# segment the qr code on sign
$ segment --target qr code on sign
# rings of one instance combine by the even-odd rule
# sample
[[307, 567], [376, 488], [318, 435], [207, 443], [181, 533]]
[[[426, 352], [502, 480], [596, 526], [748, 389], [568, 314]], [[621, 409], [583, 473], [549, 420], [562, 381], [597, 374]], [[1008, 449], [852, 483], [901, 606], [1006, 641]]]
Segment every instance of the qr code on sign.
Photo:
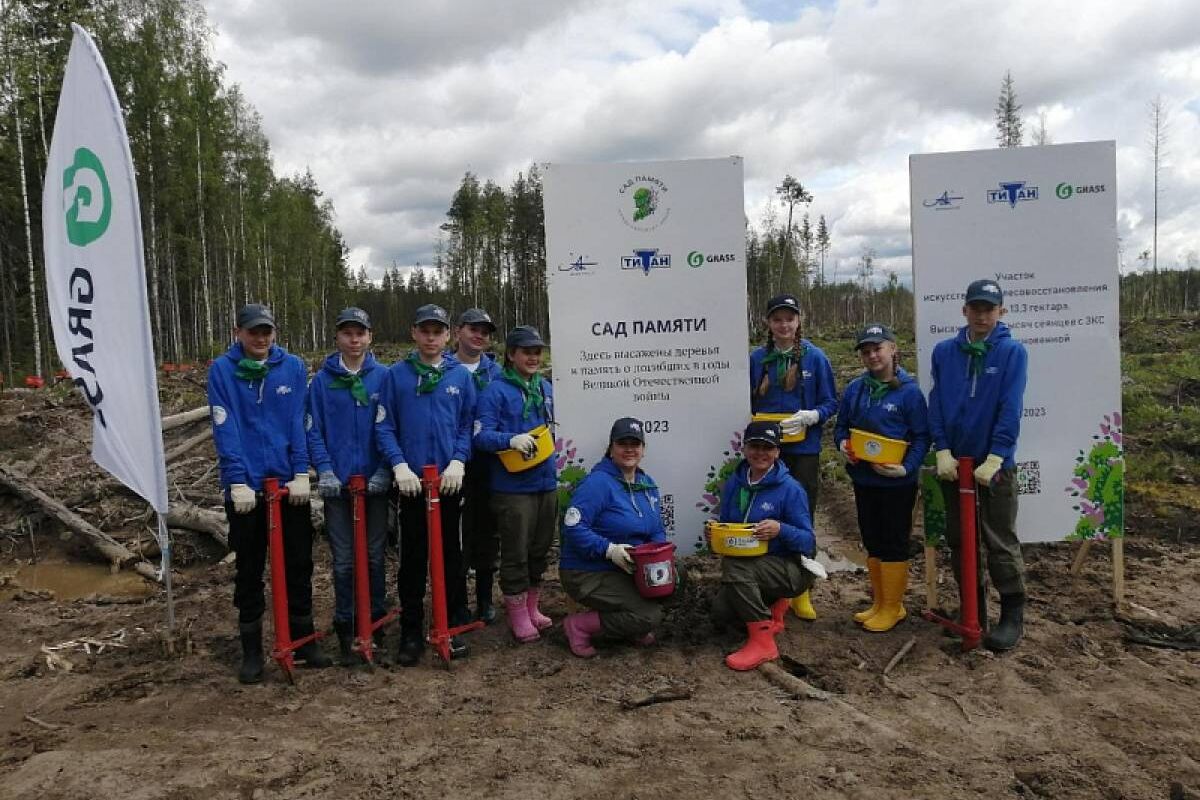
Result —
[[1040, 462], [1036, 460], [1017, 463], [1017, 483], [1018, 495], [1026, 495], [1041, 494]]
[[675, 506], [673, 494], [662, 494], [660, 501], [660, 514], [665, 530], [673, 533], [675, 529]]

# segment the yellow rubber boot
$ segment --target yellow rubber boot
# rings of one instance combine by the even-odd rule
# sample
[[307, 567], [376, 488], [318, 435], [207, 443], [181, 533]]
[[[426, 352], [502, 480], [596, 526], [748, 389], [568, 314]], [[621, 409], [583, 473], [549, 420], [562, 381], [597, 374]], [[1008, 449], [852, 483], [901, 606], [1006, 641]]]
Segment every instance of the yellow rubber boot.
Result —
[[865, 630], [876, 632], [888, 631], [907, 615], [903, 603], [908, 581], [908, 561], [900, 562], [881, 562], [881, 575], [882, 605], [877, 613], [862, 624]]
[[881, 559], [869, 557], [867, 561], [873, 603], [867, 610], [853, 614], [853, 619], [859, 623], [863, 623], [880, 611], [882, 604], [881, 567]]
[[814, 620], [818, 617], [811, 601], [811, 591], [806, 591], [790, 600], [790, 606], [794, 614], [799, 618], [805, 620]]

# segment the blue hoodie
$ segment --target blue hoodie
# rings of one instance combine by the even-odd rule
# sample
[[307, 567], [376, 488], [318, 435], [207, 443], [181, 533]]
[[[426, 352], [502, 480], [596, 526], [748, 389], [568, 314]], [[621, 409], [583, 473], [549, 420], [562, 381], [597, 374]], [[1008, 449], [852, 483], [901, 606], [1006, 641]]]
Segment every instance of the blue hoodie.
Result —
[[419, 476], [424, 465], [436, 465], [440, 473], [454, 459], [466, 464], [471, 452], [471, 429], [476, 401], [475, 389], [470, 373], [451, 356], [444, 356], [440, 368], [443, 374], [433, 391], [422, 394], [417, 393], [419, 378], [412, 364], [405, 360], [398, 361], [388, 371], [376, 416], [375, 428], [378, 447], [392, 468], [404, 462]]
[[934, 450], [950, 449], [955, 457], [971, 456], [979, 464], [990, 454], [1002, 456], [1005, 469], [1016, 467], [1014, 458], [1023, 410], [1023, 396], [1027, 378], [1027, 354], [1023, 345], [1011, 337], [1009, 328], [1000, 321], [985, 340], [991, 344], [979, 375], [971, 375], [971, 357], [960, 349], [960, 344], [969, 341], [966, 327], [961, 328], [956, 336], [936, 344], [932, 356], [932, 387], [929, 398], [929, 418]]
[[269, 371], [263, 380], [240, 379], [236, 375], [238, 362], [246, 357], [240, 341], [215, 360], [209, 370], [207, 392], [211, 413], [214, 443], [218, 456], [221, 485], [227, 489], [231, 484], [244, 484], [257, 491], [261, 490], [263, 478], [275, 477], [284, 482], [291, 481], [296, 474], [307, 474], [309, 460], [304, 430], [304, 415], [307, 369], [303, 361], [276, 344], [271, 345], [266, 361]]
[[358, 373], [369, 396], [369, 402], [365, 406], [356, 401], [349, 390], [330, 386], [333, 380], [348, 373], [337, 351], [327, 357], [322, 368], [310, 382], [305, 423], [310, 459], [318, 472], [333, 471], [345, 486], [352, 475], [360, 475], [368, 480], [384, 462], [376, 442], [374, 421], [388, 371], [368, 352]]
[[565, 512], [561, 538], [560, 569], [589, 571], [617, 571], [617, 567], [606, 558], [606, 550], [610, 543], [628, 544], [635, 546], [651, 542], [665, 542], [667, 537], [659, 511], [660, 493], [652, 478], [639, 469], [633, 484], [626, 483], [618, 466], [610, 458], [606, 457], [596, 464], [572, 494], [571, 505]]
[[[533, 411], [527, 416], [523, 416], [524, 402], [522, 390], [507, 379], [501, 377], [488, 385], [479, 398], [476, 416], [474, 441], [477, 449], [493, 454], [509, 448], [510, 439], [517, 434], [524, 433], [553, 420], [553, 406], [552, 387], [544, 378], [540, 379], [545, 403], [540, 411]], [[554, 456], [539, 465], [519, 473], [509, 473], [497, 459], [492, 465], [490, 486], [494, 492], [528, 494], [550, 491], [558, 488]]]
[[838, 447], [850, 436], [850, 427], [910, 443], [901, 465], [907, 470], [903, 478], [890, 478], [877, 474], [866, 461], [846, 465], [846, 470], [854, 483], [868, 486], [891, 487], [912, 484], [919, 479], [919, 470], [929, 446], [928, 414], [925, 398], [911, 375], [901, 368], [897, 373], [901, 386], [891, 389], [878, 400], [872, 400], [868, 386], [862, 376], [854, 379], [843, 391], [834, 432], [834, 440]]
[[[748, 480], [749, 464], [744, 459], [727, 480], [723, 489], [720, 510], [720, 522], [758, 522], [768, 518], [780, 521], [780, 534], [769, 541], [767, 554], [781, 556], [801, 554], [814, 558], [816, 545], [806, 493], [799, 483], [792, 477], [783, 461], [777, 461], [757, 484], [751, 488]], [[739, 495], [742, 488], [750, 490], [748, 507], [744, 512], [739, 505]]]
[[785, 391], [782, 385], [776, 383], [772, 367], [767, 393], [761, 397], [757, 392], [764, 370], [764, 360], [769, 353], [765, 346], [751, 352], [750, 364], [751, 408], [754, 413], [794, 413], [802, 409], [818, 410], [820, 420], [817, 425], [808, 428], [803, 442], [782, 444], [782, 451], [789, 455], [818, 453], [820, 449], [823, 424], [837, 412], [836, 385], [830, 361], [822, 350], [801, 337], [796, 344], [805, 348], [795, 386], [791, 392]]
[[[493, 382], [501, 378], [502, 368], [497, 362], [494, 354], [486, 352], [481, 355], [478, 366], [471, 376], [476, 389], [476, 403], [482, 395], [483, 390]], [[480, 449], [476, 441], [473, 450], [472, 458], [483, 464], [492, 459], [492, 455]]]

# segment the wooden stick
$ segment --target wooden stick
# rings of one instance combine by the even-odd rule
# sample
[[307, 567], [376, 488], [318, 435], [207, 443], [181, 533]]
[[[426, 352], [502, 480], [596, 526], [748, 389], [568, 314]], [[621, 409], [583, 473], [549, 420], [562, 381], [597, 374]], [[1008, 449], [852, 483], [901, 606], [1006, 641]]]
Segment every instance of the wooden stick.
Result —
[[1086, 539], [1081, 544], [1078, 550], [1070, 571], [1070, 575], [1074, 578], [1080, 575], [1087, 555], [1094, 543], [1093, 539]]
[[925, 570], [926, 607], [930, 609], [937, 608], [938, 604], [937, 591], [937, 581], [938, 573], [936, 548], [925, 544], [924, 550]]
[[176, 458], [189, 453], [198, 445], [211, 437], [212, 431], [210, 427], [205, 428], [164, 454], [165, 461], [169, 462]]
[[914, 636], [909, 638], [907, 642], [901, 647], [884, 668], [882, 674], [886, 676], [912, 649], [916, 643], [916, 637]]
[[46, 722], [39, 719], [30, 714], [26, 714], [23, 718], [26, 721], [39, 727], [49, 731], [54, 731], [58, 730], [63, 726], [56, 724]]
[[1112, 538], [1113, 599], [1114, 609], [1119, 612], [1123, 609], [1125, 601], [1125, 580], [1123, 536]]
[[897, 739], [902, 738], [897, 731], [860, 710], [846, 701], [815, 687], [803, 680], [787, 672], [774, 663], [768, 662], [758, 666], [757, 671], [770, 682], [798, 700], [817, 700], [828, 702], [866, 727], [889, 739]]
[[161, 428], [163, 432], [171, 430], [208, 417], [210, 412], [209, 406], [206, 405], [195, 409], [168, 416], [162, 418], [161, 424]]
[[634, 698], [628, 698], [621, 701], [621, 707], [626, 710], [644, 707], [658, 703], [689, 699], [693, 696], [691, 689], [684, 687], [671, 687], [662, 689]]
[[175, 502], [169, 508], [165, 520], [168, 527], [184, 528], [209, 534], [228, 549], [228, 523], [223, 513], [201, 508], [190, 503], [182, 502]]

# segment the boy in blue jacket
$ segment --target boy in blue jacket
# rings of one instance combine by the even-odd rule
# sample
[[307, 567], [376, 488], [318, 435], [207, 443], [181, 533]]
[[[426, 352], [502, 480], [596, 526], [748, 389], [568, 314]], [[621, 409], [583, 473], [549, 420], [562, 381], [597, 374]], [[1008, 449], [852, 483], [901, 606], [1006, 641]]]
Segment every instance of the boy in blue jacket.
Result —
[[[261, 682], [263, 674], [262, 615], [265, 609], [263, 576], [268, 548], [267, 508], [258, 495], [266, 478], [286, 479], [288, 502], [281, 507], [290, 632], [296, 639], [312, 634], [312, 527], [309, 505], [308, 455], [304, 431], [304, 411], [307, 371], [304, 362], [275, 344], [276, 329], [273, 315], [265, 305], [247, 304], [237, 313], [234, 344], [209, 368], [207, 391], [229, 531], [229, 545], [236, 555], [234, 603], [238, 610], [242, 660], [237, 679], [246, 684]], [[330, 661], [313, 641], [295, 651], [297, 663], [312, 667], [329, 667]]]
[[[782, 434], [791, 435], [806, 431], [803, 441], [782, 443], [782, 459], [792, 475], [806, 491], [810, 514], [815, 515], [819, 497], [819, 457], [823, 425], [837, 410], [836, 385], [830, 361], [820, 348], [800, 336], [801, 310], [797, 297], [783, 293], [768, 300], [765, 322], [768, 328], [767, 345], [752, 352], [750, 360], [751, 409], [753, 413], [786, 413], [792, 415], [780, 423]], [[810, 594], [805, 593], [794, 599], [792, 607], [799, 618], [811, 620], [817, 618]]]
[[[459, 528], [462, 481], [471, 447], [471, 434], [476, 397], [472, 375], [444, 351], [449, 339], [449, 315], [444, 308], [430, 304], [417, 308], [410, 333], [416, 345], [407, 358], [390, 367], [376, 419], [377, 444], [391, 466], [400, 498], [400, 562], [398, 582], [401, 611], [401, 637], [397, 661], [402, 666], [414, 666], [424, 653], [423, 607], [428, 566], [428, 535], [423, 488], [418, 474], [426, 464], [436, 465], [441, 476], [440, 491], [443, 496], [440, 505], [447, 607], [452, 620], [467, 616], [465, 578], [462, 567]], [[453, 658], [467, 655], [466, 646], [455, 637], [450, 641]]]
[[996, 651], [1013, 649], [1022, 636], [1025, 599], [1024, 565], [1015, 527], [1018, 504], [1015, 459], [1027, 373], [1027, 352], [1001, 320], [1006, 311], [1001, 289], [995, 281], [985, 279], [972, 282], [967, 288], [963, 313], [968, 323], [954, 337], [938, 343], [932, 354], [932, 387], [929, 400], [929, 420], [947, 512], [947, 538], [951, 549], [953, 570], [960, 585], [973, 577], [959, 575], [959, 526], [957, 493], [958, 457], [971, 456], [978, 465], [973, 474], [979, 486], [980, 524], [989, 575], [1001, 598], [1001, 621], [985, 636], [984, 645]]
[[662, 621], [660, 602], [640, 596], [631, 574], [635, 568], [630, 549], [639, 545], [668, 540], [659, 510], [660, 494], [654, 480], [639, 467], [645, 452], [645, 437], [640, 420], [623, 417], [613, 422], [607, 452], [575, 490], [563, 519], [559, 574], [564, 591], [573, 599], [592, 610], [568, 615], [563, 626], [572, 653], [582, 658], [596, 655], [590, 639], [598, 633], [643, 644], [653, 644], [653, 631]]
[[780, 457], [781, 430], [776, 422], [750, 422], [744, 433], [744, 458], [724, 485], [720, 507], [720, 522], [754, 523], [753, 537], [769, 542], [767, 553], [758, 557], [722, 557], [721, 586], [713, 602], [713, 618], [720, 626], [738, 622], [746, 626], [748, 639], [744, 647], [726, 657], [726, 664], [733, 670], [749, 670], [778, 657], [775, 635], [783, 630], [785, 613], [790, 599], [810, 589], [814, 578], [801, 559], [815, 557], [816, 544], [805, 491], [789, 472]]
[[[554, 623], [539, 609], [540, 587], [553, 540], [557, 518], [557, 480], [554, 457], [523, 471], [509, 472], [500, 464], [491, 470], [491, 507], [501, 539], [500, 584], [510, 629], [518, 642], [527, 643], [540, 639], [539, 630], [547, 629]], [[532, 431], [553, 421], [552, 385], [539, 374], [544, 342], [533, 326], [518, 326], [508, 333], [505, 344], [505, 361], [501, 378], [490, 383], [479, 399], [475, 429], [475, 447], [492, 454], [510, 448], [532, 456], [538, 447]]]
[[[868, 557], [868, 566], [873, 596], [872, 607], [853, 616], [867, 630], [877, 632], [888, 631], [907, 615], [903, 603], [908, 581], [909, 539], [920, 467], [930, 444], [926, 400], [914, 379], [898, 365], [894, 332], [882, 323], [870, 323], [858, 333], [856, 347], [866, 371], [847, 386], [842, 395], [834, 435], [835, 442], [846, 461], [846, 469], [853, 483], [860, 532]], [[849, 445], [851, 428], [909, 443], [900, 464], [860, 461]]]
[[[353, 644], [355, 636], [354, 545], [352, 502], [348, 489], [351, 476], [358, 475], [367, 480], [366, 517], [367, 550], [372, 620], [376, 620], [386, 615], [386, 589], [384, 571], [388, 515], [387, 493], [393, 477], [375, 442], [374, 422], [387, 371], [370, 352], [372, 333], [369, 317], [361, 308], [349, 307], [340, 312], [335, 321], [336, 351], [329, 355], [309, 385], [305, 425], [310, 459], [318, 474], [317, 491], [324, 500], [325, 525], [331, 549], [335, 604], [333, 624], [338, 637], [342, 663], [348, 666], [354, 663]], [[382, 631], [375, 632], [376, 643], [381, 643]]]
[[[477, 448], [473, 448], [464, 479], [462, 519], [463, 563], [475, 571], [476, 618], [490, 625], [497, 615], [492, 600], [494, 579], [498, 564], [499, 536], [490, 508], [490, 471], [498, 467], [495, 456]], [[457, 347], [454, 355], [461, 365], [470, 372], [478, 395], [491, 383], [500, 377], [501, 369], [493, 354], [488, 352], [496, 327], [487, 312], [478, 308], [470, 308], [459, 316], [456, 332]], [[452, 620], [452, 624], [461, 624], [468, 620]]]

